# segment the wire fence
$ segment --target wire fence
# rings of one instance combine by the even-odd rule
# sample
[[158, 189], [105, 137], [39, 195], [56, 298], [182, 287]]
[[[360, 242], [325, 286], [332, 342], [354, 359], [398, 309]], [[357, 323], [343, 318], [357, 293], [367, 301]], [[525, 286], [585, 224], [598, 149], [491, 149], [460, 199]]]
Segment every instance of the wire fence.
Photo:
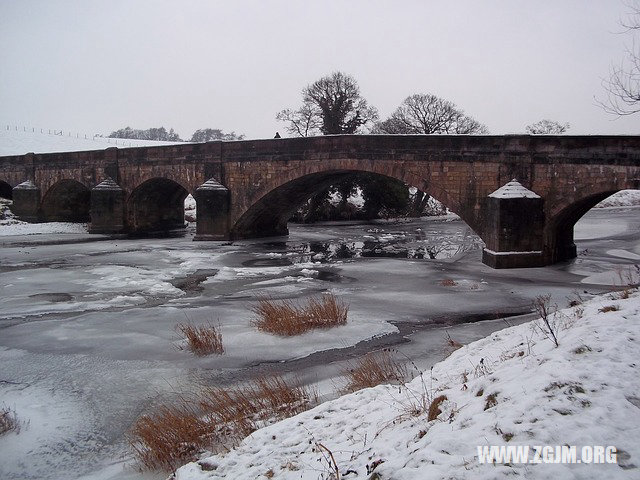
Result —
[[[61, 129], [54, 129], [13, 125], [5, 125], [4, 131], [12, 131], [53, 136], [73, 138], [110, 144], [117, 146], [141, 146], [140, 143], [135, 143], [128, 139], [106, 137], [100, 134], [91, 134], [75, 132]], [[146, 141], [139, 141], [144, 143]]]

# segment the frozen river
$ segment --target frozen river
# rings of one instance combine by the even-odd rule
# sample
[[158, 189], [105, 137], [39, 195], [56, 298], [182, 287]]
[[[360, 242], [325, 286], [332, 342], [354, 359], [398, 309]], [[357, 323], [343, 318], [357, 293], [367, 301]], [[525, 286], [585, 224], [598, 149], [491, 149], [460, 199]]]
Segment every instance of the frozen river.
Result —
[[[551, 293], [554, 302], [564, 307], [575, 292], [594, 295], [624, 282], [640, 260], [640, 209], [632, 208], [592, 210], [575, 228], [579, 257], [571, 262], [540, 269], [493, 270], [480, 263], [482, 243], [464, 223], [456, 219], [301, 226], [291, 224], [289, 237], [244, 241], [231, 244], [192, 242], [193, 230], [175, 238], [114, 239], [78, 234], [0, 236], [0, 403], [15, 409], [19, 417], [29, 422], [19, 434], [0, 436], [0, 479], [157, 479], [167, 475], [137, 473], [129, 464], [125, 433], [140, 414], [159, 403], [209, 384], [230, 384], [267, 372], [289, 373], [317, 386], [322, 395], [331, 396], [346, 361], [388, 345], [424, 369], [445, 356], [445, 333], [465, 344], [527, 317], [533, 297]], [[259, 332], [251, 325], [251, 308], [259, 297], [288, 298], [306, 297], [324, 292], [334, 293], [350, 304], [348, 325], [336, 329], [310, 333], [294, 338], [282, 338]], [[199, 358], [177, 348], [176, 324], [187, 321], [210, 322], [221, 325], [225, 355]]]

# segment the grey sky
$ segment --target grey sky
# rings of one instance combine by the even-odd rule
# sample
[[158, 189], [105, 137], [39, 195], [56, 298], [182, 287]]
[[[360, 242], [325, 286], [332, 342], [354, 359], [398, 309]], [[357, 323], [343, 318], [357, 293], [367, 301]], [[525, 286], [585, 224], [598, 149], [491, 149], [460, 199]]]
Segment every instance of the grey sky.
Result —
[[546, 118], [571, 123], [573, 134], [640, 134], [640, 114], [616, 120], [597, 106], [593, 97], [605, 97], [600, 81], [608, 75], [610, 64], [620, 62], [632, 37], [620, 34], [619, 18], [627, 11], [622, 0], [366, 1], [177, 1], [96, 0], [60, 1], [0, 0], [0, 125], [21, 125], [105, 134], [128, 125], [134, 128], [173, 127], [185, 139], [198, 128], [212, 127], [246, 134], [248, 138], [269, 138], [285, 127], [274, 119], [280, 108], [299, 106], [302, 87], [338, 69], [356, 77], [363, 95], [386, 117], [411, 93], [432, 93], [453, 101], [496, 134], [522, 132], [527, 124]]

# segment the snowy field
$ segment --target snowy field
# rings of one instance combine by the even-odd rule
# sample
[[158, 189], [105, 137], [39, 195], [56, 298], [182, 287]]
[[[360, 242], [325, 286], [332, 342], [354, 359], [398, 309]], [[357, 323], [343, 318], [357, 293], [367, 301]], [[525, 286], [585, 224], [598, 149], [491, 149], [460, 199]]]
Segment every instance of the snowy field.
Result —
[[155, 146], [176, 144], [173, 142], [167, 142], [108, 138], [95, 136], [91, 134], [62, 131], [62, 135], [48, 132], [60, 132], [60, 130], [43, 129], [32, 127], [17, 127], [2, 125], [0, 129], [0, 156], [23, 155], [27, 153], [45, 153], [98, 150], [114, 147], [124, 148], [129, 147]]
[[[640, 377], [637, 363], [640, 358], [640, 294], [636, 292], [626, 300], [619, 294], [605, 295], [554, 315], [559, 347], [543, 334], [541, 319], [499, 331], [486, 338], [464, 346], [404, 386], [381, 386], [364, 390], [324, 403], [309, 411], [256, 431], [227, 454], [209, 457], [177, 469], [175, 480], [199, 480], [223, 478], [267, 478], [316, 480], [338, 478], [411, 480], [428, 478], [489, 479], [521, 477], [530, 479], [567, 478], [637, 479], [640, 456]], [[584, 446], [615, 446], [617, 464], [480, 464], [477, 448], [491, 445], [559, 445], [576, 446], [579, 459]], [[428, 404], [438, 396], [444, 396], [437, 419], [428, 421]], [[534, 460], [533, 448], [527, 459]]]

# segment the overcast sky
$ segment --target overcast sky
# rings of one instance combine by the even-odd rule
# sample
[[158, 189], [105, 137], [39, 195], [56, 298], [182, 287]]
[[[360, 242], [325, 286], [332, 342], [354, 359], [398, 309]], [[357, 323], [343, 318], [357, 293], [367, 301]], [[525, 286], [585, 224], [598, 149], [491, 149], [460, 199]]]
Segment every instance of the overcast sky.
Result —
[[186, 140], [198, 128], [212, 127], [244, 134], [249, 138], [272, 138], [277, 129], [284, 134], [284, 125], [274, 119], [280, 109], [299, 106], [302, 87], [338, 69], [355, 77], [365, 98], [379, 110], [382, 119], [389, 115], [407, 95], [430, 92], [452, 101], [496, 134], [524, 132], [526, 125], [544, 118], [570, 123], [573, 134], [640, 134], [640, 114], [617, 120], [597, 106], [595, 99], [605, 97], [601, 83], [613, 63], [619, 63], [632, 38], [622, 33], [618, 22], [627, 10], [622, 0], [317, 1], [93, 0], [62, 1], [0, 0], [0, 125], [32, 126], [104, 134], [126, 126], [144, 129], [157, 126], [172, 127]]

